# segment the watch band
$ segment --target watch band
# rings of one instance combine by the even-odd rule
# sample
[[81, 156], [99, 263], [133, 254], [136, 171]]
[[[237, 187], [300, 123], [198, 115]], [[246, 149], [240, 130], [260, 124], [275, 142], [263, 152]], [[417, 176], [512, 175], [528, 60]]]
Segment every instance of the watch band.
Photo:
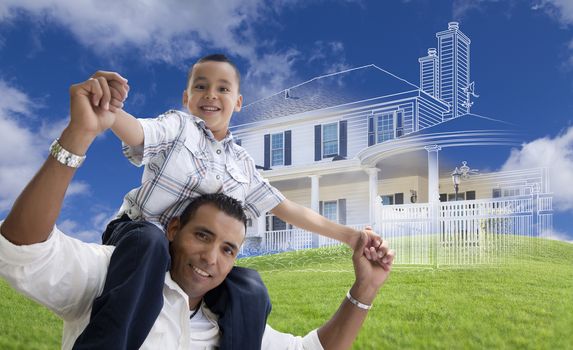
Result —
[[87, 156], [79, 156], [70, 152], [61, 146], [57, 137], [53, 142], [50, 147], [50, 153], [56, 160], [62, 164], [72, 168], [79, 168]]

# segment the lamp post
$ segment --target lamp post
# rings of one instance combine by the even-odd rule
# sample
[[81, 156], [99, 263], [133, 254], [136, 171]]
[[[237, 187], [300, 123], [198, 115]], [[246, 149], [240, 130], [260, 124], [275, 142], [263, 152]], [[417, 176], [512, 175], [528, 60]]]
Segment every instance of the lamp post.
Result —
[[458, 199], [458, 194], [460, 181], [463, 174], [458, 168], [457, 166], [454, 171], [453, 171], [451, 175], [454, 186], [455, 194], [455, 199], [453, 200], [457, 201]]
[[462, 161], [462, 165], [458, 168], [457, 166], [451, 174], [454, 186], [455, 192], [455, 199], [457, 202], [458, 198], [459, 186], [461, 180], [468, 180], [470, 177], [470, 175], [475, 175], [479, 172], [477, 169], [472, 169], [467, 165], [467, 161]]

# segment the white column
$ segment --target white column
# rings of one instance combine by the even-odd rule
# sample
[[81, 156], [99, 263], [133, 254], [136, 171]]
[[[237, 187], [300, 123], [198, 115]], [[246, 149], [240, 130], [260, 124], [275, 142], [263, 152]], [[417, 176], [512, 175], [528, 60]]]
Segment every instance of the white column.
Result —
[[440, 243], [442, 239], [440, 234], [440, 230], [438, 218], [439, 214], [439, 174], [438, 153], [441, 149], [441, 147], [437, 145], [432, 145], [430, 146], [424, 146], [428, 153], [428, 199], [431, 221], [432, 232], [435, 236], [435, 253], [434, 251], [435, 266], [438, 267], [440, 256]]
[[257, 234], [260, 238], [261, 236], [260, 247], [259, 247], [262, 251], [266, 251], [266, 222], [266, 213], [263, 213], [262, 215], [257, 218]]
[[428, 151], [428, 202], [431, 203], [439, 202], [439, 172], [438, 153], [441, 149], [441, 147], [437, 145], [423, 147]]
[[266, 213], [263, 213], [262, 215], [257, 218], [257, 235], [263, 237], [264, 237], [264, 233], [266, 232]]
[[379, 168], [369, 168], [365, 170], [369, 177], [369, 221], [370, 225], [372, 225], [374, 229], [377, 229], [376, 210], [376, 202], [378, 193], [378, 176]]
[[310, 175], [311, 183], [311, 209], [318, 213], [319, 211], [319, 199], [320, 201], [319, 194], [319, 175]]
[[[318, 213], [320, 212], [319, 203], [320, 199], [319, 192], [319, 175], [310, 175], [311, 183], [311, 209]], [[312, 248], [316, 248], [320, 246], [319, 235], [313, 232], [312, 237]]]

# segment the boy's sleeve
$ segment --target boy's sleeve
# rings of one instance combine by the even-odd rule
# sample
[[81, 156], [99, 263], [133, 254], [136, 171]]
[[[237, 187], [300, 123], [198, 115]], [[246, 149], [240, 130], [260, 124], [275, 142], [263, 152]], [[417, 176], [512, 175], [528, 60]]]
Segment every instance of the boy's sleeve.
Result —
[[142, 145], [134, 147], [122, 143], [122, 150], [127, 159], [133, 164], [137, 166], [141, 166], [147, 164], [151, 158], [158, 154], [171, 148], [181, 131], [183, 115], [177, 111], [168, 111], [168, 112], [156, 118], [141, 118], [137, 119], [141, 124], [144, 134], [144, 141]]
[[274, 208], [284, 200], [285, 196], [276, 188], [269, 184], [268, 180], [263, 178], [256, 168], [253, 160], [249, 156], [249, 172], [251, 172], [250, 185], [245, 198], [245, 209], [251, 218], [256, 218], [264, 214]]

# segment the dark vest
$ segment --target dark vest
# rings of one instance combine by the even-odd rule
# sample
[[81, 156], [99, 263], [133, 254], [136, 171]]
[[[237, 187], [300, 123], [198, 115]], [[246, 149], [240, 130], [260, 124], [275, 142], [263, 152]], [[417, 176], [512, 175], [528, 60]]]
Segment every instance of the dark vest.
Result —
[[241, 267], [233, 267], [224, 282], [216, 288], [210, 291], [205, 295], [204, 300], [210, 310], [219, 316], [218, 323], [221, 331], [220, 350], [256, 350], [261, 348], [262, 340], [268, 316], [271, 310], [271, 304], [267, 289], [257, 271]]

